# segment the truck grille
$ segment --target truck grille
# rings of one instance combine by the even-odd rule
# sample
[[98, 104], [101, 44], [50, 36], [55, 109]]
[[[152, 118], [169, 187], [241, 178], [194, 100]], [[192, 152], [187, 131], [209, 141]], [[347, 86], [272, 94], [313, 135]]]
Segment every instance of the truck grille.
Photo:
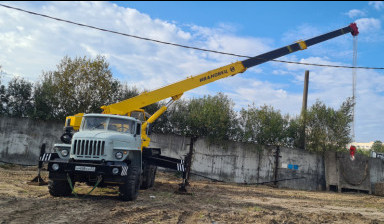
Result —
[[91, 158], [98, 158], [104, 154], [105, 145], [105, 141], [95, 140], [75, 140], [73, 146], [73, 155], [78, 156], [76, 157]]

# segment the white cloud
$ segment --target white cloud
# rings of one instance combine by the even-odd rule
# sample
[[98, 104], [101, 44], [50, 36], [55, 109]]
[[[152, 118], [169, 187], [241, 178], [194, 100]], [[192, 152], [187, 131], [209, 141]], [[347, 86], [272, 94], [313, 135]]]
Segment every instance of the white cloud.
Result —
[[[63, 57], [67, 55], [72, 57], [85, 55], [93, 57], [99, 54], [106, 55], [111, 67], [120, 73], [119, 78], [135, 85], [141, 89], [153, 89], [182, 79], [188, 76], [195, 75], [227, 64], [236, 61], [235, 57], [202, 52], [130, 38], [48, 19], [5, 8], [0, 8], [0, 20], [3, 24], [0, 28], [0, 51], [7, 53], [0, 55], [3, 70], [10, 74], [20, 74], [32, 81], [36, 81], [43, 70], [53, 70]], [[9, 5], [34, 11], [64, 19], [121, 32], [163, 41], [201, 47], [221, 51], [249, 55], [254, 55], [270, 49], [268, 45], [271, 40], [248, 37], [240, 37], [229, 34], [233, 26], [227, 26], [223, 24], [216, 28], [210, 28], [193, 25], [187, 31], [172, 23], [153, 18], [134, 9], [121, 7], [107, 2], [46, 2], [34, 5], [22, 2], [10, 2]]]
[[284, 113], [297, 114], [301, 107], [301, 95], [289, 93], [285, 88], [287, 87], [286, 84], [271, 83], [267, 81], [260, 81], [253, 79], [248, 78], [244, 78], [240, 76], [236, 76], [229, 79], [223, 80], [223, 87], [227, 95], [232, 98], [235, 103], [236, 101], [236, 109], [239, 110], [253, 104], [253, 103], [257, 106], [270, 105], [277, 109], [281, 110], [283, 114]]
[[[224, 28], [232, 29], [231, 26], [226, 26], [222, 25], [218, 28], [212, 28], [197, 26], [195, 25], [191, 27], [192, 32], [193, 30], [197, 41], [201, 43], [203, 48], [224, 52], [229, 53], [248, 56], [254, 56], [270, 50], [271, 48], [272, 40], [264, 38], [242, 37], [231, 35], [231, 30], [227, 30]], [[209, 56], [219, 61], [222, 61], [227, 63], [235, 60], [233, 56], [228, 56], [211, 53], [208, 53]], [[238, 58], [238, 60], [244, 60], [244, 58]]]
[[364, 11], [356, 9], [353, 9], [346, 13], [346, 15], [347, 15], [351, 18], [366, 16], [366, 13]]
[[374, 7], [376, 10], [380, 10], [384, 8], [384, 2], [382, 1], [369, 1], [368, 5], [369, 3], [369, 5]]
[[355, 21], [358, 27], [360, 33], [368, 32], [378, 30], [382, 29], [381, 28], [381, 22], [379, 19], [371, 18], [362, 18]]
[[321, 31], [311, 25], [307, 24], [302, 24], [304, 25], [301, 25], [296, 28], [284, 33], [283, 36], [282, 40], [287, 43], [290, 44], [294, 42], [300, 40], [298, 39], [304, 40], [318, 35], [321, 34]]

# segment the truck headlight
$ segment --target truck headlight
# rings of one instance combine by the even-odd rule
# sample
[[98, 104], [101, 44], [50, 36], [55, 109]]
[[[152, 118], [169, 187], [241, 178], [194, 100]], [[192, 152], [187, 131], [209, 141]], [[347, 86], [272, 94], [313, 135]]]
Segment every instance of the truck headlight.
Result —
[[117, 152], [115, 155], [116, 159], [122, 159], [123, 157], [123, 153], [121, 152]]
[[56, 171], [59, 169], [59, 165], [57, 163], [53, 163], [55, 164], [52, 164], [52, 168], [55, 172]]
[[117, 168], [113, 168], [112, 171], [113, 174], [116, 175], [119, 173], [119, 169]]
[[67, 149], [63, 149], [62, 151], [61, 149], [61, 155], [64, 157], [68, 156], [69, 153]]

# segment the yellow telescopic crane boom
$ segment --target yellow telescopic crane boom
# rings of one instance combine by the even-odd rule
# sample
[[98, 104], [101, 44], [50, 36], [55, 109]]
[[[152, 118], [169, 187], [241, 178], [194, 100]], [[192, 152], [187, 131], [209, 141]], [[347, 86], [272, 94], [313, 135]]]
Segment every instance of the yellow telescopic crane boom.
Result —
[[351, 33], [354, 36], [358, 35], [358, 29], [355, 23], [351, 23], [349, 26], [303, 41], [299, 41], [295, 43], [257, 56], [241, 61], [237, 62], [197, 75], [152, 91], [143, 93], [139, 95], [117, 103], [106, 106], [102, 106], [103, 113], [108, 114], [117, 114], [124, 115], [130, 112], [171, 97], [175, 100], [179, 99], [183, 93], [190, 90], [207, 84], [229, 76], [232, 76], [243, 72], [248, 68], [264, 63], [299, 50], [303, 50], [310, 46], [336, 37], [347, 33]]

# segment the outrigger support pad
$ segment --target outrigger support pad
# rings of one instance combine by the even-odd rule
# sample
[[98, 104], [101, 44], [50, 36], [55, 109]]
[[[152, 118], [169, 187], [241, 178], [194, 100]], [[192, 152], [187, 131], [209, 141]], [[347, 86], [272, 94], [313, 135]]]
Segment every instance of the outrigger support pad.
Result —
[[45, 148], [46, 146], [44, 142], [41, 147], [39, 160], [38, 165], [38, 174], [34, 179], [27, 183], [29, 185], [33, 185], [37, 186], [48, 185], [48, 183], [44, 181], [41, 177], [40, 172], [42, 167], [42, 163], [41, 158], [45, 153]]
[[48, 185], [48, 183], [43, 180], [40, 175], [40, 169], [38, 174], [34, 179], [27, 183], [28, 185], [32, 185], [39, 186]]

